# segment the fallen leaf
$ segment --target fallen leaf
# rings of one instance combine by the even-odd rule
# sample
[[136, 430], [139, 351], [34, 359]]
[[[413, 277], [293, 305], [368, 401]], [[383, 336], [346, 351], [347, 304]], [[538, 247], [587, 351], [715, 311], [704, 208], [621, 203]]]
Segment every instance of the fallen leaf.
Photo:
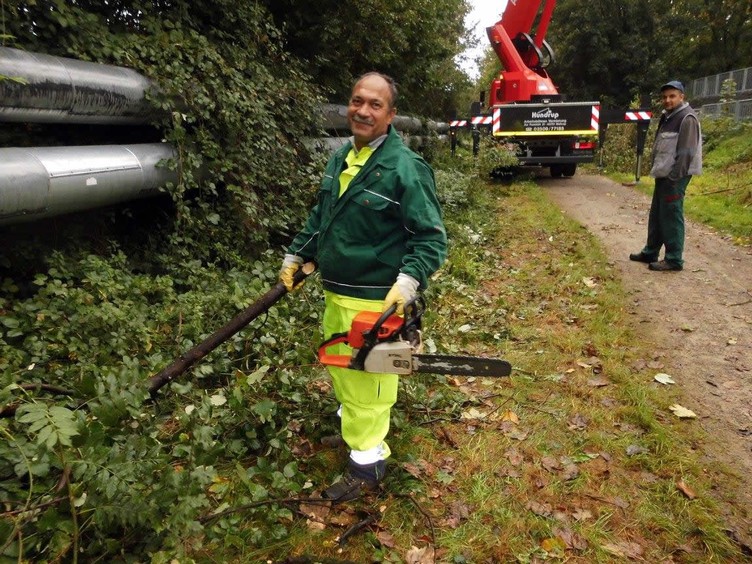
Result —
[[511, 439], [517, 440], [521, 441], [527, 438], [528, 432], [518, 429], [514, 429], [504, 433], [505, 436]]
[[227, 398], [221, 394], [216, 394], [209, 398], [209, 402], [214, 406], [218, 407], [227, 403]]
[[574, 511], [573, 516], [575, 520], [580, 521], [591, 519], [594, 515], [588, 510], [579, 508]]
[[583, 277], [582, 280], [583, 284], [589, 288], [593, 288], [597, 286], [597, 282], [595, 278], [589, 277]]
[[501, 417], [502, 422], [503, 421], [509, 421], [516, 424], [519, 423], [519, 418], [513, 411], [509, 410], [503, 413]]
[[568, 428], [571, 430], [575, 430], [579, 431], [587, 429], [588, 422], [587, 418], [581, 414], [577, 414], [569, 419], [568, 424]]
[[690, 500], [697, 498], [695, 492], [688, 486], [687, 486], [683, 480], [679, 480], [676, 484], [677, 488]]
[[659, 373], [655, 375], [654, 380], [662, 384], [666, 385], [671, 384], [675, 384], [675, 382], [670, 375], [663, 373]]
[[421, 478], [424, 473], [422, 469], [416, 464], [408, 462], [404, 462], [402, 466], [404, 470], [408, 472], [411, 475], [416, 478]]
[[557, 537], [548, 538], [541, 541], [541, 548], [550, 554], [561, 553], [566, 550], [566, 546], [565, 542], [561, 539]]
[[524, 458], [522, 454], [515, 448], [513, 448], [506, 451], [504, 455], [513, 466], [519, 466], [523, 462]]
[[618, 557], [625, 558], [640, 559], [643, 551], [642, 547], [639, 544], [623, 541], [612, 543], [607, 543], [601, 546], [605, 551]]
[[553, 531], [557, 538], [561, 539], [565, 544], [566, 548], [582, 551], [588, 548], [588, 544], [584, 537], [568, 528], [554, 528]]
[[674, 404], [668, 407], [677, 417], [682, 418], [696, 418], [696, 414], [692, 411], [678, 404]]
[[310, 519], [306, 519], [306, 525], [309, 531], [318, 532], [322, 531], [326, 529], [326, 524], [319, 521], [317, 521]]
[[587, 384], [592, 387], [602, 387], [607, 386], [611, 383], [607, 378], [603, 377], [597, 377], [588, 379]]
[[461, 413], [461, 419], [466, 420], [471, 420], [482, 419], [486, 417], [486, 414], [473, 407], [468, 410]]
[[405, 559], [406, 564], [435, 564], [434, 549], [431, 545], [425, 546], [427, 547], [419, 548], [414, 546], [406, 552]]
[[306, 525], [310, 531], [323, 531], [326, 527], [326, 519], [331, 510], [331, 504], [311, 504], [301, 503], [299, 507], [301, 512], [307, 516]]
[[649, 452], [647, 448], [641, 446], [635, 445], [631, 445], [627, 447], [626, 452], [627, 456], [632, 456], [640, 454], [644, 454]]
[[565, 481], [569, 481], [575, 479], [580, 475], [580, 471], [576, 464], [568, 464], [564, 466], [562, 473], [562, 477]]
[[561, 467], [557, 459], [550, 456], [546, 456], [541, 459], [541, 463], [544, 468], [549, 472], [554, 473], [560, 469]]
[[527, 504], [526, 508], [531, 511], [535, 514], [544, 517], [549, 517], [552, 513], [552, 506], [547, 503], [543, 503], [535, 501], [531, 501]]
[[377, 538], [381, 545], [388, 548], [395, 548], [395, 541], [393, 535], [387, 531], [381, 530], [376, 535]]

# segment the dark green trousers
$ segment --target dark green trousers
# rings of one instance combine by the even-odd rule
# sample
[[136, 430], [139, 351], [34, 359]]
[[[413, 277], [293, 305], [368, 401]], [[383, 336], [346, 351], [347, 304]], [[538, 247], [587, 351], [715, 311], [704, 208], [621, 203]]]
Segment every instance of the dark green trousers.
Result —
[[665, 246], [665, 261], [682, 266], [684, 262], [682, 258], [684, 245], [685, 229], [683, 206], [686, 189], [692, 177], [687, 176], [674, 183], [667, 178], [656, 178], [649, 216], [647, 242], [641, 253], [646, 256], [658, 258], [661, 247]]

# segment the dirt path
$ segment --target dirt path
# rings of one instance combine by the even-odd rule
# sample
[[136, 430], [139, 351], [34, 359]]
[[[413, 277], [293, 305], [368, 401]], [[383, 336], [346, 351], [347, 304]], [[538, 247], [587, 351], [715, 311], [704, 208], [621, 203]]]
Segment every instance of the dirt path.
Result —
[[[615, 268], [622, 274], [624, 286], [632, 297], [629, 312], [634, 315], [638, 329], [655, 343], [664, 366], [660, 371], [670, 374], [676, 381], [682, 395], [682, 404], [697, 414], [699, 423], [707, 433], [707, 440], [700, 446], [709, 466], [718, 461], [735, 470], [740, 477], [738, 492], [719, 492], [731, 526], [749, 547], [752, 540], [752, 249], [736, 247], [703, 225], [687, 221], [684, 271], [667, 273], [649, 271], [646, 265], [629, 261], [628, 254], [642, 249], [646, 235], [649, 198], [632, 187], [623, 186], [603, 177], [577, 174], [574, 178], [565, 179], [539, 178], [539, 183], [565, 213], [583, 225], [601, 240]], [[642, 182], [652, 183], [652, 179], [644, 178]]]

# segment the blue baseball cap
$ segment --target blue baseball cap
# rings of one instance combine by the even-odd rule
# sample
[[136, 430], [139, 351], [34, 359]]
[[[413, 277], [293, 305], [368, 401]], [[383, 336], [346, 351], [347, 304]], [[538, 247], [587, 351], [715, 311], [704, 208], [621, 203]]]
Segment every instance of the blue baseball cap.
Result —
[[680, 81], [676, 80], [672, 80], [662, 85], [660, 89], [661, 92], [667, 89], [674, 89], [678, 90], [683, 93], [685, 92], [684, 85]]

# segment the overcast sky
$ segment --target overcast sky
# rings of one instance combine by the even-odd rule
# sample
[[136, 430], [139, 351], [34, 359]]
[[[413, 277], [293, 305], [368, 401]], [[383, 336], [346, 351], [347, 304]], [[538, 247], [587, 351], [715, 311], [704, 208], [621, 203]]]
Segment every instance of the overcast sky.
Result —
[[481, 41], [476, 49], [465, 52], [469, 56], [469, 60], [462, 63], [462, 68], [475, 79], [479, 75], [477, 64], [472, 60], [482, 54], [488, 45], [488, 40], [485, 29], [499, 20], [502, 13], [507, 4], [507, 0], [469, 0], [470, 5], [473, 7], [465, 21], [466, 25], [473, 28], [475, 36]]

